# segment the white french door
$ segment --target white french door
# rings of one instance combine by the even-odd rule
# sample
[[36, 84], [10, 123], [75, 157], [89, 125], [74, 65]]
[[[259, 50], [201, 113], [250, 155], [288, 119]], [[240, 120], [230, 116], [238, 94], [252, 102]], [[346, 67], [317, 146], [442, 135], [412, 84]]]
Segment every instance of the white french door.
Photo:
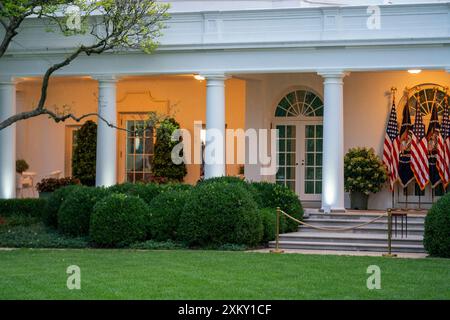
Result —
[[154, 149], [154, 130], [150, 127], [146, 127], [146, 114], [137, 113], [135, 114], [121, 114], [120, 119], [121, 128], [127, 128], [127, 131], [121, 131], [119, 139], [119, 159], [120, 159], [118, 168], [119, 172], [118, 178], [120, 182], [129, 182], [133, 183], [140, 182], [148, 182], [151, 178], [151, 164], [153, 159]]
[[287, 186], [296, 192], [299, 196], [301, 200], [312, 201], [320, 201], [322, 190], [322, 160], [323, 138], [323, 126], [322, 121], [318, 120], [284, 121], [275, 123], [275, 129], [279, 129], [279, 135], [277, 143], [278, 161], [278, 170], [275, 178], [276, 182]]

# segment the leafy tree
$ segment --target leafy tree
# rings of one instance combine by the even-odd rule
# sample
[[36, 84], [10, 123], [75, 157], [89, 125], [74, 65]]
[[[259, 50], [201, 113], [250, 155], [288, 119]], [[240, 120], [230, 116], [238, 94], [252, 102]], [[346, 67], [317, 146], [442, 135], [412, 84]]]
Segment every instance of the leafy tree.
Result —
[[[155, 0], [15, 0], [0, 0], [0, 59], [4, 56], [13, 40], [20, 32], [20, 26], [27, 17], [33, 16], [37, 19], [41, 19], [43, 26], [48, 26], [52, 31], [61, 33], [66, 36], [83, 35], [82, 40], [60, 61], [50, 66], [43, 75], [39, 102], [28, 111], [17, 113], [0, 122], [0, 131], [18, 121], [42, 115], [46, 115], [57, 122], [73, 119], [78, 122], [89, 116], [97, 116], [102, 121], [113, 127], [113, 125], [96, 113], [83, 114], [78, 116], [69, 112], [60, 113], [50, 109], [46, 105], [48, 88], [50, 77], [57, 71], [69, 65], [81, 55], [89, 55], [121, 50], [142, 50], [150, 54], [156, 47], [158, 39], [164, 26], [164, 21], [168, 19], [167, 10], [169, 5], [159, 3]], [[92, 15], [96, 16], [94, 21]]]
[[87, 121], [77, 132], [77, 141], [73, 153], [72, 166], [73, 176], [79, 179], [83, 185], [93, 186], [95, 185], [96, 167], [96, 153], [97, 131], [97, 124], [92, 121]]
[[176, 141], [172, 141], [171, 138], [172, 134], [175, 130], [181, 128], [174, 118], [167, 118], [158, 123], [156, 131], [156, 138], [153, 161], [152, 162], [152, 173], [155, 178], [164, 178], [171, 180], [182, 181], [187, 172], [186, 167], [184, 163], [178, 164], [174, 164], [171, 158], [171, 153], [174, 146], [180, 142]]

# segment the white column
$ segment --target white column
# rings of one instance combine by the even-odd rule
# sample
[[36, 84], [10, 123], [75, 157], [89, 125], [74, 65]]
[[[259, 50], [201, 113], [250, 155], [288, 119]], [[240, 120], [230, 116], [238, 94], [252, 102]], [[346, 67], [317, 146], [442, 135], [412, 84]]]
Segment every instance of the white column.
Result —
[[117, 129], [111, 127], [100, 118], [101, 117], [110, 123], [116, 125], [117, 121], [116, 100], [116, 85], [117, 79], [113, 76], [95, 76], [94, 78], [98, 80], [98, 112], [100, 116], [98, 120], [97, 139], [96, 168], [96, 186], [110, 186], [117, 183]]
[[[4, 129], [0, 130], [0, 198], [5, 199], [14, 198], [16, 195], [16, 172], [15, 168], [16, 154], [16, 125], [14, 124]], [[8, 77], [6, 78], [0, 78], [0, 122], [8, 118], [16, 113], [16, 87], [13, 78]]]
[[344, 141], [343, 90], [343, 78], [347, 74], [340, 72], [327, 72], [319, 73], [324, 79], [324, 106], [323, 129], [323, 154], [322, 199], [322, 210], [327, 213], [331, 211], [345, 211], [344, 200]]
[[226, 175], [225, 156], [225, 84], [226, 76], [223, 74], [211, 74], [209, 75], [204, 75], [207, 82], [206, 85], [207, 89], [206, 96], [206, 129], [205, 166], [205, 179], [222, 176]]

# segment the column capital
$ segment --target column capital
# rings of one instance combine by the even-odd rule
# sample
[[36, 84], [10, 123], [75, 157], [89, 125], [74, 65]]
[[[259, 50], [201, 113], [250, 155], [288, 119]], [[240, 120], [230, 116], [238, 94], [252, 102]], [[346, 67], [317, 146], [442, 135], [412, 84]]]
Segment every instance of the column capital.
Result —
[[116, 75], [108, 74], [95, 74], [91, 75], [92, 79], [96, 80], [100, 83], [115, 83], [119, 80], [118, 79]]
[[321, 70], [316, 73], [325, 79], [325, 80], [330, 79], [338, 79], [342, 80], [344, 77], [349, 75], [351, 73], [340, 70]]
[[9, 75], [0, 75], [0, 84], [5, 85], [15, 85], [17, 82], [17, 78], [13, 76]]
[[210, 73], [202, 73], [199, 75], [203, 77], [207, 80], [213, 80], [224, 81], [230, 78], [231, 77], [223, 72], [212, 72]]

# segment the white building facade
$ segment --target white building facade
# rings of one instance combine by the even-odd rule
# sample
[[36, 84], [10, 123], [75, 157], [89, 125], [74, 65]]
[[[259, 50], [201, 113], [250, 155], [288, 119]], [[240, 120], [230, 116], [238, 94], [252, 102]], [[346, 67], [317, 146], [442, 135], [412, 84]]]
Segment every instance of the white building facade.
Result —
[[[58, 72], [49, 89], [49, 104], [59, 108], [68, 105], [75, 114], [96, 111], [112, 122], [122, 126], [139, 120], [138, 114], [176, 109], [175, 116], [182, 126], [192, 132], [194, 120], [204, 121], [206, 127], [223, 131], [227, 128], [279, 129], [279, 154], [281, 158], [278, 173], [271, 176], [261, 176], [261, 164], [245, 164], [245, 177], [249, 180], [266, 180], [285, 184], [295, 190], [304, 203], [327, 210], [341, 211], [348, 207], [348, 196], [344, 191], [343, 156], [349, 148], [359, 146], [372, 147], [381, 157], [387, 119], [391, 104], [390, 88], [396, 87], [399, 116], [409, 94], [424, 92], [429, 87], [443, 95], [450, 84], [450, 2], [414, 3], [407, 1], [384, 5], [376, 1], [367, 1], [362, 5], [349, 0], [346, 7], [335, 1], [327, 5], [313, 1], [217, 1], [215, 5], [202, 1], [174, 1], [169, 20], [158, 50], [152, 55], [136, 52], [82, 56]], [[58, 61], [78, 43], [83, 40], [48, 32], [38, 19], [28, 19], [6, 55], [0, 59], [0, 120], [21, 111], [30, 109], [38, 97], [40, 78], [51, 64]], [[70, 176], [71, 131], [79, 127], [77, 123], [55, 123], [43, 117], [21, 122], [0, 132], [0, 198], [15, 197], [15, 160], [24, 158], [41, 178], [54, 169], [60, 169]], [[127, 136], [99, 122], [97, 146], [97, 185], [108, 185], [130, 180], [145, 169], [130, 168]], [[369, 208], [384, 209], [392, 205], [391, 192], [387, 189], [370, 197]], [[234, 175], [240, 169], [234, 165], [217, 164], [205, 167], [207, 176]], [[413, 185], [407, 193], [396, 191], [395, 202], [402, 203], [407, 195], [413, 206], [418, 197]], [[193, 183], [199, 178], [199, 167], [188, 166], [187, 182]], [[432, 202], [431, 189], [421, 198], [422, 203]], [[203, 75], [204, 81], [195, 80], [192, 75]], [[413, 69], [423, 70], [418, 74], [407, 73]], [[137, 155], [140, 159], [150, 152]], [[404, 88], [410, 90], [402, 97]]]

